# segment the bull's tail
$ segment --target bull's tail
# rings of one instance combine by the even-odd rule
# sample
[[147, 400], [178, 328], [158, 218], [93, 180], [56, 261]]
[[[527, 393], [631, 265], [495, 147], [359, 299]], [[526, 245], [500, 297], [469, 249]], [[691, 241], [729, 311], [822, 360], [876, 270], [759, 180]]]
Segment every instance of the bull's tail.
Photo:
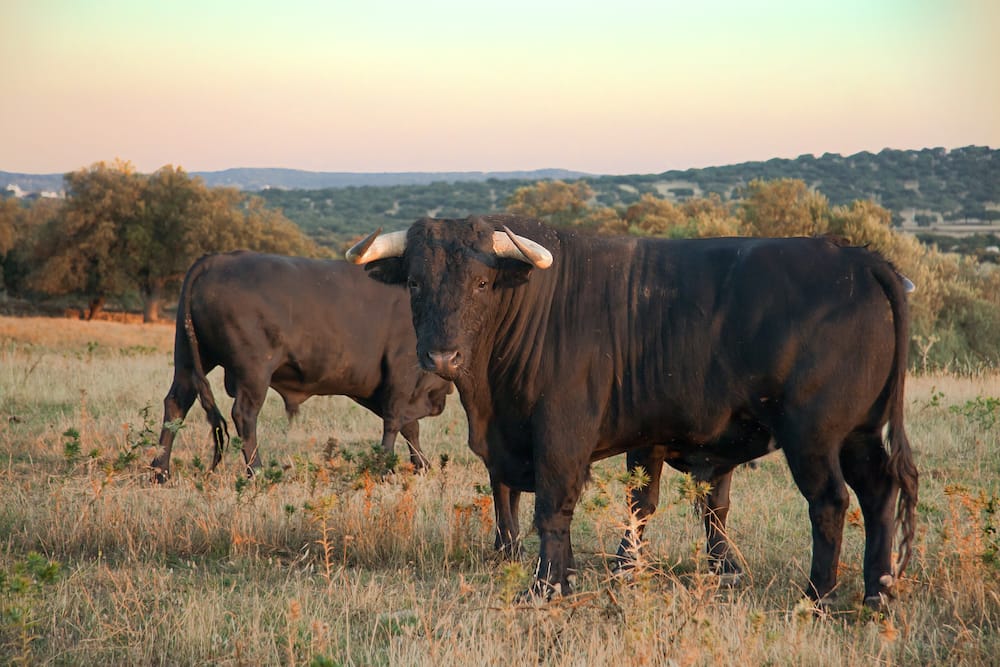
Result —
[[178, 310], [178, 325], [183, 327], [192, 357], [192, 381], [201, 405], [205, 412], [212, 427], [212, 438], [215, 450], [213, 461], [213, 467], [219, 460], [229, 441], [228, 425], [217, 405], [202, 363], [200, 349], [191, 313], [191, 296], [195, 282], [209, 266], [208, 256], [203, 256], [189, 270], [182, 285]]
[[918, 474], [904, 426], [904, 388], [909, 342], [909, 315], [904, 283], [900, 275], [886, 262], [873, 272], [888, 298], [891, 307], [894, 325], [895, 353], [887, 388], [888, 400], [888, 426], [887, 439], [889, 448], [888, 471], [899, 488], [899, 496], [897, 501], [896, 522], [900, 535], [894, 577], [902, 574], [910, 560], [915, 532], [915, 518], [918, 493]]

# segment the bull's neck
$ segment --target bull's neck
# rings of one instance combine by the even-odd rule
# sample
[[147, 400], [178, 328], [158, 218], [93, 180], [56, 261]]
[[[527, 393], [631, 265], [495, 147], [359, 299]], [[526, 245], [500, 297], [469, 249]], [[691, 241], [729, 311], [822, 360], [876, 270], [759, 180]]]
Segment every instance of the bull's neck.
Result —
[[[554, 252], [555, 257], [552, 267], [546, 270], [533, 270], [528, 282], [520, 286], [506, 290], [489, 343], [491, 351], [489, 366], [485, 370], [494, 395], [521, 396], [526, 403], [533, 403], [539, 392], [545, 391], [542, 368], [551, 368], [559, 357], [572, 358], [579, 353], [579, 339], [584, 328], [592, 328], [595, 322], [606, 323], [608, 317], [606, 296], [614, 291], [607, 283], [622, 282], [624, 266], [609, 267], [607, 260], [609, 239], [559, 230], [558, 234], [560, 245]], [[630, 248], [634, 247], [633, 239], [615, 243], [615, 255], [626, 264], [631, 251], [622, 253], [620, 245]]]

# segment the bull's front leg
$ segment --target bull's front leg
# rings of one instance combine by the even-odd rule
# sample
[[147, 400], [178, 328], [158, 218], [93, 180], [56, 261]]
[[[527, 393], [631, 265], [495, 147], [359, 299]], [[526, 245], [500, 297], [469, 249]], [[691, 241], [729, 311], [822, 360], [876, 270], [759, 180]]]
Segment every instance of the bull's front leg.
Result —
[[566, 448], [561, 455], [554, 455], [545, 448], [536, 447], [535, 466], [536, 471], [545, 471], [536, 474], [535, 524], [540, 538], [540, 550], [534, 583], [529, 592], [532, 597], [549, 599], [554, 595], [571, 593], [570, 573], [574, 566], [572, 551], [570, 529], [573, 514], [585, 481], [589, 462], [589, 451], [573, 450], [573, 445], [562, 441]]
[[721, 473], [717, 472], [708, 480], [711, 486], [711, 490], [701, 503], [707, 541], [707, 550], [710, 570], [721, 577], [724, 584], [732, 585], [737, 583], [742, 572], [742, 568], [733, 555], [726, 531], [726, 523], [729, 511], [732, 468]]
[[496, 529], [495, 548], [503, 558], [514, 559], [519, 558], [521, 553], [521, 540], [519, 526], [518, 508], [520, 497], [520, 492], [515, 490], [499, 481], [491, 474], [491, 482], [496, 520]]
[[[415, 472], [421, 473], [430, 469], [430, 463], [420, 446], [419, 437], [419, 424], [417, 420], [403, 425], [400, 431], [407, 442], [410, 455], [410, 461], [413, 466]], [[388, 454], [394, 452], [395, 447], [394, 443], [395, 439], [395, 434], [393, 434], [393, 442], [387, 447], [385, 439], [388, 434], [384, 431], [382, 446], [384, 451]]]

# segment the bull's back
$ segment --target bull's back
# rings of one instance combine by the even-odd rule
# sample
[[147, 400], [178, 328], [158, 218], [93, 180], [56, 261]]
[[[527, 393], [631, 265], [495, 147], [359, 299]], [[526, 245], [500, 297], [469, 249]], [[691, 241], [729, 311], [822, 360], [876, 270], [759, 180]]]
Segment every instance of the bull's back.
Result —
[[[409, 315], [404, 291], [369, 280], [361, 269], [343, 262], [241, 252], [213, 256], [190, 287], [191, 315], [206, 367], [218, 365], [239, 374], [274, 374], [274, 385], [303, 395], [336, 394], [367, 396], [381, 381], [382, 358], [400, 335], [396, 321]], [[416, 349], [411, 335], [409, 350]]]
[[842, 248], [823, 239], [717, 239], [639, 243], [627, 275], [613, 276], [620, 296], [608, 304], [609, 335], [599, 346], [608, 360], [609, 395], [604, 432], [610, 441], [635, 439], [637, 432], [707, 440], [717, 436], [735, 416], [750, 414], [763, 421], [789, 401], [798, 404], [817, 399], [817, 393], [853, 392], [854, 401], [831, 401], [847, 421], [864, 419], [881, 394], [890, 374], [894, 349], [892, 313], [887, 297], [871, 271], [882, 259], [860, 248]]

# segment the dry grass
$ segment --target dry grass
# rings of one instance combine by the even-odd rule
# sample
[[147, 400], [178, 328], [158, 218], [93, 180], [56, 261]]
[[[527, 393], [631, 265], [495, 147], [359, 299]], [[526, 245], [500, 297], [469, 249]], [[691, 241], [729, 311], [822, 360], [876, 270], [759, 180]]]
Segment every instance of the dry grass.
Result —
[[[630, 583], [612, 582], [606, 552], [615, 549], [625, 517], [621, 458], [598, 464], [573, 524], [580, 579], [576, 595], [536, 609], [515, 604], [512, 597], [527, 583], [538, 539], [529, 534], [523, 563], [498, 562], [492, 555], [492, 510], [483, 467], [465, 447], [464, 416], [454, 399], [441, 417], [422, 421], [423, 445], [436, 467], [421, 477], [404, 470], [382, 478], [370, 447], [379, 440], [380, 420], [344, 398], [313, 398], [289, 426], [278, 398], [268, 399], [259, 424], [266, 471], [252, 484], [239, 479], [239, 453], [229, 451], [217, 475], [200, 472], [210, 454], [207, 425], [196, 406], [175, 448], [175, 478], [165, 487], [151, 486], [145, 467], [153, 456], [163, 398], [171, 379], [171, 327], [0, 318], [0, 661], [69, 664], [355, 664], [752, 665], [990, 664], [1000, 652], [1000, 537], [998, 411], [990, 413], [988, 398], [1000, 396], [1000, 376], [918, 376], [909, 383], [908, 424], [922, 476], [916, 556], [890, 613], [874, 618], [860, 607], [863, 534], [855, 511], [847, 525], [838, 602], [828, 614], [817, 616], [798, 600], [809, 564], [809, 530], [805, 507], [779, 454], [736, 474], [730, 530], [751, 577], [740, 589], [721, 589], [704, 562], [702, 531], [676, 474], [667, 474], [660, 510], [651, 521], [648, 563]], [[530, 525], [531, 497], [522, 509], [522, 525]]]

